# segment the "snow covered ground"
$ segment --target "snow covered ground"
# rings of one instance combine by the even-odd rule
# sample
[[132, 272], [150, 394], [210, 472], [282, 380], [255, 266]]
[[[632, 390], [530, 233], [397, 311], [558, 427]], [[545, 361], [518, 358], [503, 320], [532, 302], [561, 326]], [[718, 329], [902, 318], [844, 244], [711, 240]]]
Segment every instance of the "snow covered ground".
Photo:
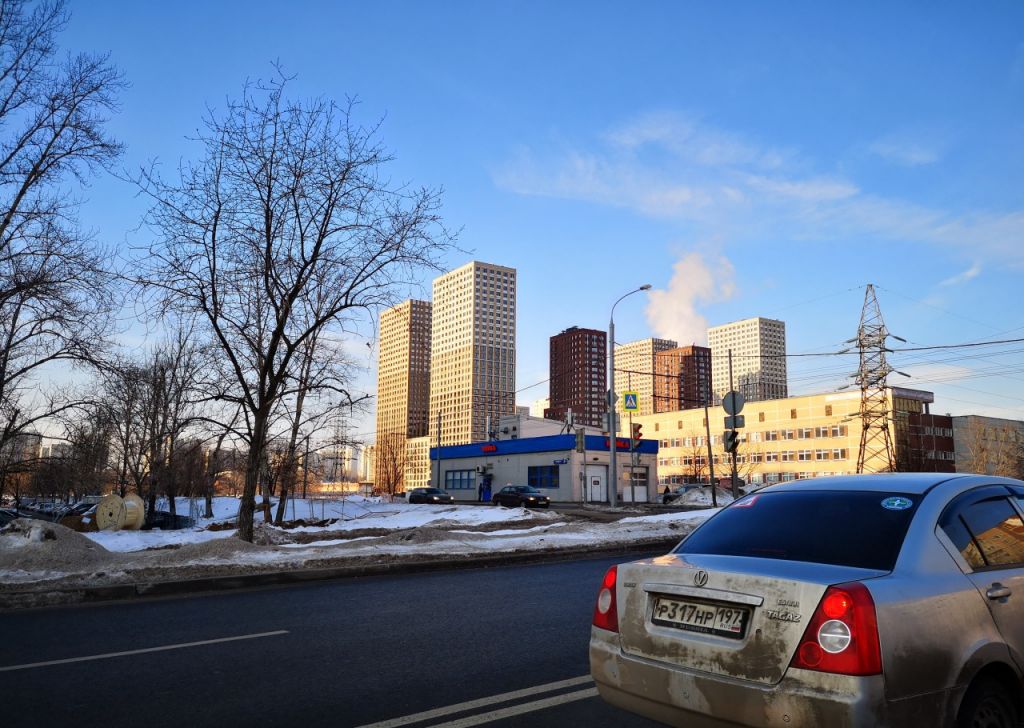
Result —
[[[470, 528], [494, 524], [557, 519], [557, 512], [484, 506], [410, 504], [403, 502], [386, 502], [382, 499], [350, 496], [342, 500], [321, 501], [305, 500], [290, 501], [286, 508], [286, 519], [337, 520], [325, 526], [298, 526], [291, 528], [268, 527], [282, 536], [293, 534], [323, 535], [366, 529], [380, 529], [392, 531], [428, 526], [448, 528], [455, 526]], [[200, 518], [194, 528], [169, 531], [122, 531], [90, 532], [83, 534], [110, 551], [129, 552], [201, 542], [234, 536], [234, 529], [207, 531], [211, 524], [233, 523], [237, 517], [239, 502], [236, 498], [217, 497], [213, 501], [213, 519]], [[188, 513], [188, 499], [177, 499], [178, 513]], [[255, 518], [257, 525], [264, 520], [258, 511]], [[275, 499], [273, 514], [277, 515]]]
[[[39, 588], [64, 589], [146, 582], [177, 581], [216, 576], [368, 565], [408, 560], [447, 560], [510, 553], [554, 551], [569, 548], [595, 549], [680, 539], [716, 510], [712, 509], [644, 515], [621, 510], [619, 520], [602, 523], [583, 514], [478, 505], [418, 505], [352, 496], [340, 501], [296, 501], [293, 514], [315, 524], [281, 528], [264, 523], [258, 510], [255, 544], [234, 538], [238, 499], [216, 498], [211, 519], [200, 518], [194, 528], [174, 531], [134, 531], [78, 533], [58, 525], [19, 519], [0, 532], [0, 593]], [[188, 500], [175, 504], [179, 513], [190, 513]]]

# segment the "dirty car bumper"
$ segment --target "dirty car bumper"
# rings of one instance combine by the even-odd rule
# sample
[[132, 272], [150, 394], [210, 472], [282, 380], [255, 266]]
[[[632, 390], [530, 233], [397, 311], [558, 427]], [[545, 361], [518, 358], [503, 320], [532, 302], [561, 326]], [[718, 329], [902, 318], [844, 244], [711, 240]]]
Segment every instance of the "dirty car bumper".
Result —
[[[885, 702], [883, 677], [879, 675], [863, 677], [835, 675], [791, 668], [777, 685], [768, 685], [700, 672], [623, 653], [620, 648], [618, 634], [594, 627], [590, 643], [591, 672], [602, 698], [613, 705], [668, 724], [699, 728], [718, 728], [726, 726], [777, 726], [781, 728], [796, 728], [804, 726], [827, 726], [831, 728], [875, 727], [894, 724]], [[916, 725], [931, 725], [929, 717], [918, 714]]]

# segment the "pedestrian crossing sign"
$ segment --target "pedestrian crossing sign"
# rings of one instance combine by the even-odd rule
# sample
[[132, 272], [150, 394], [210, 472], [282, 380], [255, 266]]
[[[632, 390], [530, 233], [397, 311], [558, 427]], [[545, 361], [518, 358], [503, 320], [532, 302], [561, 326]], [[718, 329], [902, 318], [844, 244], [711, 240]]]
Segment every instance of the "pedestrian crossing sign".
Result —
[[638, 392], [634, 391], [628, 391], [623, 393], [623, 411], [630, 412], [638, 411]]

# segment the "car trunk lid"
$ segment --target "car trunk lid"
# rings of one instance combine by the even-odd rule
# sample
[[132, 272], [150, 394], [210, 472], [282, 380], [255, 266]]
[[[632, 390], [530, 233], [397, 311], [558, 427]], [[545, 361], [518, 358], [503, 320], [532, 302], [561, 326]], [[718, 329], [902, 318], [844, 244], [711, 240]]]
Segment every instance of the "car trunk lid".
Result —
[[807, 625], [829, 585], [881, 576], [887, 572], [854, 567], [814, 564], [758, 558], [699, 554], [671, 554], [658, 558], [619, 566], [617, 593], [621, 647], [628, 654], [697, 671], [773, 685], [782, 679]]

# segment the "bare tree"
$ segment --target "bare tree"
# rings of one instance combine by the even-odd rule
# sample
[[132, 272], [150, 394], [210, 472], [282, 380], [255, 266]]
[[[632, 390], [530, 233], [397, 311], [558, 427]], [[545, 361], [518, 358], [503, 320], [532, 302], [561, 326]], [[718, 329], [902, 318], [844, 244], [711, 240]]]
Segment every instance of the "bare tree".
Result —
[[141, 496], [146, 472], [147, 434], [142, 409], [146, 394], [146, 367], [137, 361], [125, 360], [110, 362], [103, 368], [99, 385], [101, 399], [109, 414], [112, 430], [112, 453], [116, 461], [118, 476], [118, 493], [124, 498], [131, 484]]
[[[217, 348], [225, 385], [219, 398], [241, 406], [249, 449], [239, 521], [239, 538], [252, 541], [255, 496], [266, 461], [266, 446], [272, 420], [281, 402], [296, 394], [295, 373], [304, 345], [325, 331], [343, 332], [356, 315], [394, 304], [398, 293], [413, 283], [424, 266], [434, 267], [451, 240], [438, 217], [439, 192], [395, 187], [379, 176], [389, 158], [376, 140], [376, 130], [352, 125], [350, 110], [321, 99], [306, 103], [289, 102], [284, 95], [287, 80], [280, 76], [273, 83], [246, 87], [240, 100], [230, 104], [222, 118], [210, 114], [198, 139], [204, 154], [198, 163], [180, 165], [176, 181], [166, 182], [152, 170], [141, 173], [137, 184], [154, 202], [148, 221], [158, 236], [140, 260], [143, 286], [165, 308], [198, 314]], [[343, 381], [320, 382], [344, 402], [359, 401]]]
[[702, 483], [704, 480], [708, 471], [707, 454], [707, 449], [702, 437], [690, 434], [684, 441], [692, 443], [685, 449], [684, 464], [687, 468], [690, 482], [695, 483]]
[[970, 419], [963, 440], [963, 444], [967, 454], [966, 458], [961, 458], [959, 465], [962, 471], [981, 474], [992, 474], [990, 470], [990, 462], [993, 458], [992, 446], [987, 429], [982, 422], [976, 419]]
[[404, 433], [382, 433], [378, 438], [375, 450], [375, 488], [383, 494], [394, 495], [404, 483], [408, 457], [406, 448], [407, 440]]
[[75, 405], [41, 388], [43, 368], [55, 362], [90, 362], [102, 351], [112, 330], [112, 279], [105, 266], [105, 254], [79, 229], [75, 217], [77, 203], [68, 184], [110, 165], [122, 148], [105, 133], [105, 115], [112, 112], [123, 81], [105, 56], [80, 55], [58, 60], [56, 37], [68, 21], [62, 2], [40, 2], [30, 9], [23, 0], [0, 0], [0, 444]]
[[99, 397], [109, 422], [110, 440], [118, 474], [118, 488], [123, 496], [130, 485], [148, 501], [148, 518], [152, 521], [158, 496], [167, 495], [172, 515], [176, 510], [175, 498], [184, 468], [175, 464], [176, 450], [184, 440], [186, 432], [199, 421], [200, 409], [206, 397], [203, 376], [207, 368], [203, 350], [193, 342], [193, 326], [179, 322], [165, 340], [144, 360], [124, 360], [103, 365]]
[[155, 513], [155, 502], [159, 494], [167, 495], [170, 514], [176, 516], [177, 481], [172, 468], [177, 456], [176, 452], [188, 428], [194, 424], [197, 418], [199, 402], [205, 396], [200, 387], [200, 380], [205, 368], [203, 353], [192, 341], [193, 332], [190, 324], [180, 324], [164, 344], [155, 350], [147, 367], [142, 408], [146, 434], [143, 438], [147, 451], [146, 493], [150, 514]]
[[55, 446], [50, 457], [42, 458], [34, 469], [32, 487], [36, 495], [69, 501], [74, 501], [85, 495], [96, 495], [107, 491], [116, 472], [111, 466], [110, 449], [112, 425], [105, 407], [98, 403], [69, 410], [58, 418], [63, 430], [59, 448]]
[[[279, 526], [283, 521], [287, 501], [296, 486], [300, 461], [302, 466], [304, 483], [308, 483], [308, 456], [311, 449], [310, 440], [314, 431], [322, 428], [332, 413], [318, 407], [309, 408], [307, 404], [308, 395], [326, 388], [325, 381], [343, 381], [339, 374], [344, 361], [341, 352], [337, 352], [336, 356], [318, 360], [318, 355], [327, 352], [318, 352], [319, 333], [307, 338], [297, 359], [298, 369], [294, 384], [294, 399], [286, 409], [291, 419], [286, 450], [282, 460], [278, 508], [274, 523]], [[303, 498], [307, 494], [304, 487]]]

